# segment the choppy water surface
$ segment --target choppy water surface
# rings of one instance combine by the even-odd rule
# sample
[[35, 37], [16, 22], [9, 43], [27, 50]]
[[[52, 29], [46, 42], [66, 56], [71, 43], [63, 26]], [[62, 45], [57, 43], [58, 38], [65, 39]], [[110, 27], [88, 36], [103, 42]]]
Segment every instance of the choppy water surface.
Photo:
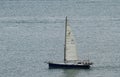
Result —
[[[119, 77], [120, 75], [120, 9], [120, 1], [118, 0], [33, 0], [35, 1], [29, 0], [0, 0], [0, 77]], [[45, 61], [54, 60], [61, 61], [63, 60], [63, 56], [64, 34], [64, 21], [65, 16], [68, 16], [69, 22], [72, 28], [74, 34], [76, 38], [77, 45], [77, 49], [79, 54], [79, 58], [82, 59], [89, 59], [94, 62], [94, 65], [90, 68], [92, 69], [87, 70], [79, 69], [81, 70], [69, 69], [48, 69], [48, 65], [43, 62]]]

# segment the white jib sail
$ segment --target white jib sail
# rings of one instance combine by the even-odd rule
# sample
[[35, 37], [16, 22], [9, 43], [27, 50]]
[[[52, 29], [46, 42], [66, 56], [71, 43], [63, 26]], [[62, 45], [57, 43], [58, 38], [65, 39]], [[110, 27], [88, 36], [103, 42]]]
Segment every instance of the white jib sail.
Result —
[[[66, 61], [78, 60], [77, 51], [76, 51], [76, 45], [75, 45], [75, 41], [70, 26], [68, 25], [68, 23], [66, 24], [66, 44], [65, 44], [66, 46], [65, 47], [66, 47], [65, 49], [67, 50], [65, 50], [65, 59], [66, 59]], [[66, 21], [67, 22], [67, 21]]]

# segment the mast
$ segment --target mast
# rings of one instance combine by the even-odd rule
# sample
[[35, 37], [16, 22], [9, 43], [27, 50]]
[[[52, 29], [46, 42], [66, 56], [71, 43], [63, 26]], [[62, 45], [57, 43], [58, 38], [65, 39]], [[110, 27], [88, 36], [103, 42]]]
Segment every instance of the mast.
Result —
[[66, 62], [66, 38], [67, 26], [67, 17], [66, 15], [65, 24], [65, 38], [64, 51], [64, 62]]

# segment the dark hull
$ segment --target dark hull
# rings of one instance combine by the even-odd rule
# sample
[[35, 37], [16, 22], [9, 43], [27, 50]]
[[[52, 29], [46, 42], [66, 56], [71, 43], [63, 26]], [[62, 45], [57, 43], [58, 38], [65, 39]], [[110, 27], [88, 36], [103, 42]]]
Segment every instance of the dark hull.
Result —
[[74, 69], [89, 69], [90, 67], [90, 65], [81, 65], [77, 64], [79, 65], [67, 64], [61, 64], [51, 63], [47, 63], [49, 64], [49, 68], [61, 68]]

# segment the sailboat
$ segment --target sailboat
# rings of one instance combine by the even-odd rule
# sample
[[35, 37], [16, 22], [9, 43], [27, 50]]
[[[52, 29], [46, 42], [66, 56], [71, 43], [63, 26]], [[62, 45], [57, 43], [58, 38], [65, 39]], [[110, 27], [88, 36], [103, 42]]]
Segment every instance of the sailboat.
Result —
[[93, 63], [88, 60], [84, 60], [82, 61], [78, 59], [78, 57], [76, 49], [76, 45], [73, 34], [72, 35], [72, 31], [69, 24], [68, 25], [68, 20], [66, 15], [65, 22], [65, 38], [64, 53], [64, 61], [62, 62], [49, 62], [51, 61], [47, 62], [49, 64], [49, 68], [80, 68], [89, 69], [90, 67]]

